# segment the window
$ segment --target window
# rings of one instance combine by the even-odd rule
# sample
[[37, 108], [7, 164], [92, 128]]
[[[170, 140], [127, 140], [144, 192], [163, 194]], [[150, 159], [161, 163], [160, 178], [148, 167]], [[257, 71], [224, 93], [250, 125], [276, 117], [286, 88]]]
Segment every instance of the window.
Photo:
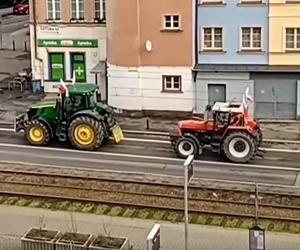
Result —
[[71, 53], [71, 72], [73, 72], [74, 70], [75, 74], [76, 82], [86, 82], [86, 75], [85, 58], [85, 54], [83, 53]]
[[203, 28], [203, 50], [223, 50], [223, 28]]
[[173, 29], [177, 30], [179, 29], [181, 25], [180, 24], [181, 20], [180, 22], [180, 16], [178, 15], [165, 15], [164, 18], [164, 29], [171, 30], [175, 30]]
[[65, 79], [65, 72], [64, 57], [64, 53], [49, 53], [49, 80], [56, 81], [60, 81], [60, 79]]
[[166, 92], [170, 91], [177, 92], [181, 92], [181, 76], [163, 76], [163, 91], [167, 91]]
[[241, 50], [261, 50], [262, 44], [262, 29], [259, 27], [242, 27], [241, 30]]
[[99, 19], [100, 20], [105, 20], [106, 16], [106, 14], [105, 7], [106, 9], [105, 1], [107, 0], [95, 0], [95, 18]]
[[84, 20], [84, 0], [73, 0], [71, 1], [72, 5], [71, 7], [72, 9], [72, 19], [77, 20]]
[[243, 4], [263, 4], [264, 2], [264, 0], [240, 0], [240, 3]]
[[200, 4], [205, 5], [222, 5], [224, 4], [224, 0], [200, 0]]
[[286, 28], [286, 49], [289, 50], [299, 50], [300, 48], [300, 28]]
[[51, 20], [60, 20], [61, 17], [60, 0], [48, 0], [48, 19]]

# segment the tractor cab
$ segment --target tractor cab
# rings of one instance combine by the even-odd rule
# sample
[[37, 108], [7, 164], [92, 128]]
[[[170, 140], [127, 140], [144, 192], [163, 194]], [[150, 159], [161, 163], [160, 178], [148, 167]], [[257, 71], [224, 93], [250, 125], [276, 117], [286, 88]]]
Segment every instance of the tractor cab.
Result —
[[213, 105], [212, 110], [212, 112], [214, 127], [215, 130], [219, 130], [217, 129], [230, 126], [243, 126], [245, 125], [244, 114], [244, 109], [242, 104], [240, 103], [229, 103], [217, 102]]

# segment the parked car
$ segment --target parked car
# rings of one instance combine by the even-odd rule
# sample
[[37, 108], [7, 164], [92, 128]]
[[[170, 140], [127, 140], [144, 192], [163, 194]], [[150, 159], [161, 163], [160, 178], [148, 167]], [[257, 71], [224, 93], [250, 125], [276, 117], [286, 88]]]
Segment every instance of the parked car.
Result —
[[21, 1], [17, 1], [17, 2], [13, 7], [13, 13], [16, 14], [21, 14], [25, 15], [29, 14], [29, 1], [27, 0], [19, 0]]
[[10, 8], [14, 6], [15, 2], [14, 0], [3, 0], [1, 1], [0, 2], [0, 9]]

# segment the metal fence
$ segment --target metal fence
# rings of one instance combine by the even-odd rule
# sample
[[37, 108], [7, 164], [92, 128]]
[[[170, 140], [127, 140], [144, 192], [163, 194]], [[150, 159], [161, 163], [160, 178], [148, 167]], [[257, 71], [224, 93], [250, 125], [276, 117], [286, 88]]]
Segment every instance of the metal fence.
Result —
[[21, 237], [15, 236], [6, 236], [0, 235], [0, 250], [21, 250]]

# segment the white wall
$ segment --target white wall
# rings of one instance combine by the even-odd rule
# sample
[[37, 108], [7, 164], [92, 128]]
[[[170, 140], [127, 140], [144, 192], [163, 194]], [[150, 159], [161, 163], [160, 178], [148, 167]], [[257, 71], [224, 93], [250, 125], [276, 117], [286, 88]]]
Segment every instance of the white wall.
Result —
[[[250, 91], [249, 91], [252, 96], [254, 96], [254, 81], [249, 79], [249, 73], [218, 73], [204, 72], [200, 72], [197, 76], [196, 88], [197, 88], [196, 96], [197, 108], [197, 113], [203, 113], [208, 102], [208, 84], [226, 84], [226, 101], [228, 102], [232, 101], [241, 102], [244, 93], [248, 86]], [[250, 104], [250, 111], [253, 116], [253, 108]]]
[[[122, 109], [131, 110], [150, 110], [173, 111], [192, 111], [194, 104], [194, 85], [192, 82], [191, 68], [187, 67], [145, 67], [133, 68], [119, 67], [112, 65], [108, 65], [108, 95], [109, 105]], [[182, 75], [182, 93], [162, 93], [162, 75]]]
[[[49, 69], [48, 52], [65, 52], [65, 70], [66, 80], [71, 79], [72, 72], [70, 72], [71, 67], [70, 62], [70, 52], [83, 52], [85, 53], [87, 80], [87, 82], [91, 83], [95, 83], [95, 75], [90, 73], [90, 72], [99, 61], [106, 59], [106, 28], [104, 27], [90, 26], [83, 27], [78, 26], [74, 27], [70, 26], [60, 26], [60, 30], [59, 34], [55, 33], [41, 33], [39, 30], [39, 24], [37, 27], [37, 39], [98, 39], [98, 48], [54, 48], [38, 47], [38, 57], [42, 59], [44, 63], [40, 63], [39, 61], [34, 60], [34, 48], [33, 27], [32, 24], [30, 28], [31, 32], [31, 45], [33, 76], [34, 79], [43, 79], [47, 81], [49, 78]], [[55, 92], [57, 91], [54, 85], [58, 83], [45, 82], [45, 92]]]

